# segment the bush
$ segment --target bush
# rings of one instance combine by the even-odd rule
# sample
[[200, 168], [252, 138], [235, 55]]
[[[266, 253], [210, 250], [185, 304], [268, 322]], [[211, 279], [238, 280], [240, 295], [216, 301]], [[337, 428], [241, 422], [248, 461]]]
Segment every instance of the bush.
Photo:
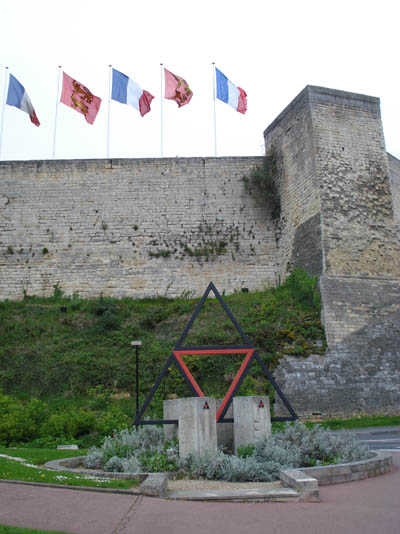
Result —
[[63, 437], [68, 439], [73, 438], [79, 438], [84, 435], [91, 433], [94, 429], [96, 421], [96, 413], [92, 411], [88, 411], [81, 409], [73, 409], [71, 408], [60, 413], [52, 414], [46, 422], [41, 426], [41, 432], [43, 436]]
[[7, 395], [0, 394], [0, 444], [7, 446], [13, 443], [35, 439], [40, 436], [39, 427], [45, 416], [45, 404], [35, 398], [28, 402], [21, 402]]
[[[287, 424], [283, 431], [260, 439], [255, 442], [253, 454], [245, 456], [228, 456], [219, 451], [214, 454], [206, 452], [196, 456], [191, 455], [179, 461], [179, 467], [194, 478], [218, 479], [228, 481], [271, 481], [279, 479], [279, 473], [282, 469], [305, 467], [330, 463], [340, 463], [360, 460], [368, 457], [369, 451], [367, 447], [363, 446], [349, 433], [333, 433], [317, 425], [309, 431], [304, 424], [298, 422], [291, 425]], [[243, 448], [246, 453], [250, 452], [250, 447]]]
[[288, 278], [285, 280], [284, 287], [289, 290], [294, 300], [302, 303], [316, 309], [320, 309], [321, 303], [320, 294], [318, 288], [318, 276], [308, 276], [304, 270], [300, 268], [295, 268]]
[[131, 419], [117, 407], [113, 407], [105, 412], [101, 412], [97, 417], [95, 421], [94, 427], [94, 431], [103, 436], [109, 436], [114, 432], [118, 432], [128, 427], [131, 423]]
[[[169, 443], [164, 443], [163, 432], [161, 428], [151, 425], [132, 429], [131, 430], [125, 429], [121, 431], [113, 437], [107, 437], [101, 447], [93, 447], [89, 452], [85, 460], [85, 466], [88, 467], [101, 464], [105, 470], [112, 471], [112, 467], [125, 472], [151, 472], [175, 470], [178, 457], [177, 449], [176, 445]], [[116, 458], [122, 460], [117, 462]]]

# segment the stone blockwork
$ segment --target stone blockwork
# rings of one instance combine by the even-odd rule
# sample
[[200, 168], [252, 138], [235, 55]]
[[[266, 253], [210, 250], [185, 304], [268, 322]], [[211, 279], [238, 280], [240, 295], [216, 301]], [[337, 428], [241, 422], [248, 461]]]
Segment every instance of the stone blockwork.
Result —
[[[300, 265], [309, 272], [321, 275], [320, 286], [323, 305], [323, 318], [329, 350], [325, 356], [314, 355], [304, 360], [287, 356], [283, 358], [276, 372], [276, 379], [299, 415], [306, 417], [318, 413], [324, 416], [349, 415], [362, 412], [375, 413], [397, 413], [400, 409], [400, 248], [399, 216], [400, 162], [386, 153], [380, 114], [379, 100], [373, 97], [308, 86], [281, 114], [265, 132], [267, 150], [273, 150], [279, 163], [278, 185], [281, 191], [284, 237], [278, 255], [281, 276], [285, 276], [292, 266]], [[284, 415], [285, 409], [278, 400], [275, 412]]]
[[389, 168], [391, 183], [392, 195], [394, 216], [398, 224], [400, 224], [400, 160], [399, 160], [388, 153]]
[[322, 242], [325, 274], [340, 276], [370, 276], [384, 278], [400, 278], [400, 238], [394, 218], [388, 158], [385, 148], [380, 112], [379, 99], [371, 97], [321, 88], [309, 88], [308, 92], [312, 119], [315, 158], [321, 202]]
[[320, 274], [322, 270], [322, 259], [320, 217], [321, 207], [316, 170], [312, 118], [310, 112], [308, 93], [305, 89], [275, 120], [264, 133], [267, 154], [272, 153], [276, 158], [278, 170], [277, 185], [281, 202], [281, 215], [279, 223], [278, 242], [278, 275], [281, 281], [292, 271], [293, 266], [303, 266], [309, 273]]
[[156, 295], [178, 296], [184, 293], [202, 294], [211, 279], [221, 292], [231, 293], [244, 287], [254, 290], [265, 283], [275, 285], [276, 244], [272, 218], [265, 206], [258, 206], [244, 188], [242, 178], [259, 162], [260, 158], [197, 158], [7, 162], [0, 162], [0, 298], [19, 299], [25, 294], [52, 295], [56, 285], [68, 294], [79, 293], [81, 297], [110, 296], [150, 297]]

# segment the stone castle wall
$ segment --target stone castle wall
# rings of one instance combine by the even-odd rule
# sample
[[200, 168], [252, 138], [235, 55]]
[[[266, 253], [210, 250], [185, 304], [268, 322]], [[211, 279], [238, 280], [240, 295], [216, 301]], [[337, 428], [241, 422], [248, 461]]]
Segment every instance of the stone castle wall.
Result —
[[389, 169], [391, 182], [391, 186], [393, 203], [394, 217], [397, 224], [400, 224], [400, 160], [399, 160], [388, 153]]
[[276, 243], [271, 215], [264, 207], [257, 205], [244, 189], [242, 178], [258, 163], [260, 158], [172, 158], [166, 159], [41, 161], [0, 163], [0, 298], [20, 299], [26, 294], [49, 296], [56, 285], [69, 295], [76, 293], [83, 297], [108, 296], [141, 298], [157, 295], [178, 296], [186, 292], [201, 296], [211, 279], [221, 292], [230, 293], [245, 287], [251, 290], [276, 283]]
[[[20, 299], [24, 294], [51, 295], [57, 286], [69, 295], [131, 297], [201, 295], [212, 279], [221, 293], [280, 284], [296, 265], [319, 277], [328, 350], [324, 356], [313, 355], [304, 360], [289, 356], [282, 358], [274, 376], [298, 415], [350, 415], [354, 413], [399, 413], [400, 405], [400, 161], [386, 153], [378, 98], [317, 87], [307, 86], [265, 131], [266, 154], [273, 154], [277, 164], [276, 181], [281, 199], [281, 218], [273, 222], [271, 207], [257, 201], [257, 193], [246, 190], [242, 178], [261, 162], [260, 158], [169, 158], [163, 159], [0, 162], [0, 298]], [[286, 413], [278, 401], [275, 413]]]

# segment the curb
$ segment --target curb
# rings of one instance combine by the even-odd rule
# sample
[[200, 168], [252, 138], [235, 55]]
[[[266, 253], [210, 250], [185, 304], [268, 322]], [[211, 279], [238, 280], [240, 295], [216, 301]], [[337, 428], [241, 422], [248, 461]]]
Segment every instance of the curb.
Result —
[[64, 489], [73, 490], [102, 493], [117, 494], [137, 495], [141, 495], [142, 493], [140, 489], [134, 490], [127, 490], [115, 488], [99, 488], [87, 486], [79, 486], [56, 484], [51, 483], [33, 482], [26, 481], [12, 480], [0, 479], [0, 484], [14, 484], [32, 486], [39, 487], [43, 487], [57, 489]]
[[[102, 488], [83, 488], [87, 491], [101, 491], [110, 493], [141, 494], [148, 496], [176, 500], [228, 501], [235, 502], [257, 501], [268, 502], [319, 502], [319, 485], [327, 485], [361, 480], [390, 472], [392, 468], [392, 453], [378, 451], [371, 451], [371, 457], [365, 460], [342, 464], [296, 469], [284, 470], [280, 472], [280, 480], [282, 487], [274, 489], [259, 488], [232, 490], [168, 491], [168, 481], [169, 473], [111, 473], [98, 470], [80, 469], [73, 467], [81, 464], [84, 456], [51, 461], [44, 464], [47, 469], [61, 470], [119, 479], [139, 478], [142, 482], [137, 491], [125, 490], [117, 490]], [[27, 484], [64, 488], [68, 486], [24, 482]], [[75, 487], [69, 486], [69, 488], [82, 490], [82, 487]]]

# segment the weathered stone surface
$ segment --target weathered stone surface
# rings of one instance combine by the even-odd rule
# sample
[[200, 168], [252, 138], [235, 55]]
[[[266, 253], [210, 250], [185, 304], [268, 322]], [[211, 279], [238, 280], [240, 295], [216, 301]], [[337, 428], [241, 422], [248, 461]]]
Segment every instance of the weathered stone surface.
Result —
[[276, 247], [272, 217], [268, 209], [258, 204], [244, 188], [243, 178], [261, 159], [256, 157], [244, 158], [187, 158], [0, 162], [0, 299], [21, 299], [24, 294], [49, 296], [57, 285], [68, 295], [76, 293], [83, 297], [105, 296], [142, 298], [157, 295], [178, 296], [186, 292], [201, 296], [211, 279], [221, 292], [230, 293], [243, 287], [253, 290], [267, 283], [275, 286], [275, 265]]
[[[266, 150], [273, 150], [279, 164], [278, 184], [282, 201], [281, 236], [278, 251], [278, 272], [282, 278], [295, 266], [301, 266], [313, 274], [321, 274], [320, 284], [323, 306], [323, 318], [329, 350], [325, 356], [314, 355], [304, 360], [287, 356], [281, 360], [275, 376], [292, 405], [300, 415], [309, 416], [317, 412], [324, 416], [360, 413], [398, 412], [400, 405], [400, 326], [400, 238], [399, 223], [400, 161], [386, 154], [378, 98], [317, 87], [307, 86], [265, 132]], [[287, 413], [278, 399], [275, 412], [279, 415]]]
[[156, 496], [161, 497], [165, 496], [167, 492], [168, 482], [168, 473], [150, 473], [145, 480], [141, 483], [140, 489], [141, 493], [148, 496]]
[[269, 397], [263, 396], [248, 396], [242, 397], [238, 396], [233, 398], [233, 412], [234, 422], [233, 426], [234, 440], [234, 453], [238, 454], [238, 448], [244, 446], [254, 443], [258, 439], [271, 434], [271, 419], [270, 412]]
[[174, 401], [177, 405], [178, 423], [179, 454], [182, 458], [190, 454], [199, 454], [207, 451], [212, 453], [217, 450], [216, 410], [216, 402], [215, 398], [207, 397], [193, 397], [189, 398], [181, 398]]
[[394, 216], [398, 224], [400, 224], [400, 160], [399, 160], [388, 153], [389, 170], [391, 186], [393, 206]]
[[344, 464], [303, 468], [301, 470], [305, 475], [317, 479], [320, 486], [323, 485], [333, 484], [363, 479], [376, 476], [390, 471], [392, 467], [392, 454], [385, 452], [373, 452], [370, 459]]

